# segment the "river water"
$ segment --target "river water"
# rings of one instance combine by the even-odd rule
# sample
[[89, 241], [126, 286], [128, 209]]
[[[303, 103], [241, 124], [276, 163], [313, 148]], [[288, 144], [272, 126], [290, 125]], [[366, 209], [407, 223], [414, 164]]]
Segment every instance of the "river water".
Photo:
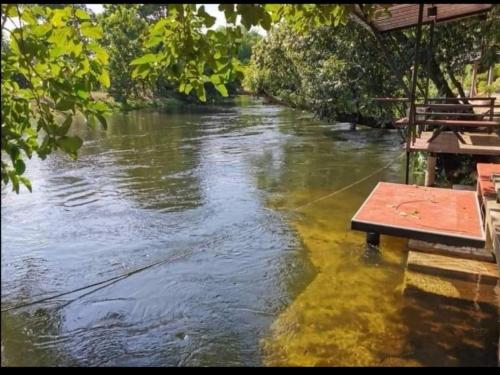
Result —
[[[364, 247], [364, 234], [349, 230], [351, 217], [378, 181], [403, 182], [404, 164], [396, 131], [366, 128], [350, 131], [347, 124], [330, 124], [313, 119], [310, 114], [241, 97], [235, 104], [198, 112], [170, 113], [143, 111], [112, 115], [107, 132], [77, 125], [75, 132], [85, 140], [77, 161], [56, 152], [43, 162], [34, 158], [28, 163], [27, 172], [32, 181], [34, 193], [2, 191], [1, 235], [2, 309], [94, 284], [159, 261], [165, 262], [133, 275], [22, 308], [1, 313], [2, 365], [53, 366], [189, 366], [332, 365], [494, 365], [498, 327], [495, 313], [480, 305], [402, 294], [407, 249], [405, 240], [382, 236], [381, 254], [368, 256]], [[391, 166], [358, 185], [326, 199], [321, 198], [379, 169], [395, 159]]]

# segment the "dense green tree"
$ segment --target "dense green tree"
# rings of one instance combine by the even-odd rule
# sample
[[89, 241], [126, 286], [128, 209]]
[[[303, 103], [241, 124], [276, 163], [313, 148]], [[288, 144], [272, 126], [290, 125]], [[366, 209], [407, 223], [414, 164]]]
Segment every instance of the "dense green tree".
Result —
[[322, 117], [355, 121], [360, 117], [373, 117], [378, 114], [380, 118], [385, 118], [386, 114], [380, 107], [373, 104], [371, 98], [375, 96], [393, 95], [399, 93], [397, 83], [391, 76], [390, 70], [385, 67], [374, 40], [365, 29], [355, 23], [350, 23], [348, 28], [336, 29], [324, 26], [316, 28], [304, 35], [285, 24], [273, 30], [266, 39], [256, 45], [249, 73], [245, 81], [251, 90], [278, 97], [297, 107], [311, 109]]
[[132, 79], [132, 71], [134, 67], [130, 65], [131, 61], [143, 55], [144, 51], [142, 45], [147, 26], [146, 19], [139, 14], [139, 5], [127, 4], [123, 5], [115, 4], [104, 5], [104, 12], [98, 17], [104, 33], [102, 40], [103, 47], [106, 49], [109, 55], [109, 64], [108, 68], [110, 73], [111, 85], [109, 89], [110, 94], [117, 100], [121, 102], [127, 102], [131, 95], [137, 96], [139, 91], [143, 86], [140, 81]]

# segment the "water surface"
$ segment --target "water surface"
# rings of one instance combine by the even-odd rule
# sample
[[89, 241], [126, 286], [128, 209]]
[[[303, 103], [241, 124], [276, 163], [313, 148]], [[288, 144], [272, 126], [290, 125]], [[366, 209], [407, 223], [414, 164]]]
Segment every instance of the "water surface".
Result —
[[21, 309], [2, 313], [2, 365], [129, 365], [133, 366], [210, 365], [495, 365], [496, 316], [482, 306], [402, 295], [407, 250], [404, 240], [383, 236], [380, 255], [366, 256], [363, 233], [349, 231], [350, 218], [378, 181], [402, 182], [405, 160], [401, 159], [365, 182], [330, 198], [308, 204], [375, 171], [400, 156], [399, 138], [394, 131], [362, 128], [353, 133], [346, 124], [327, 124], [299, 111], [243, 99], [235, 105], [194, 113], [164, 113], [140, 111], [112, 116], [107, 133], [78, 125], [76, 131], [85, 140], [77, 162], [57, 153], [42, 161], [31, 159], [27, 169], [35, 190], [31, 193], [2, 192], [2, 309], [105, 280], [163, 259], [165, 263], [126, 278]]

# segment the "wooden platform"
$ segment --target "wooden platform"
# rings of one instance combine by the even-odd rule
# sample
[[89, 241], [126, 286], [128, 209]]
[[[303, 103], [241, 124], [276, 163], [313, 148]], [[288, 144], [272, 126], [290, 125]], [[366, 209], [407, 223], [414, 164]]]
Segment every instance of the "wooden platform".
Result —
[[467, 120], [463, 119], [459, 120], [437, 119], [428, 119], [424, 120], [417, 120], [416, 123], [418, 125], [431, 125], [451, 127], [471, 127], [475, 128], [480, 127], [495, 127], [500, 126], [500, 122], [495, 121], [481, 120]]
[[406, 270], [403, 289], [405, 295], [424, 298], [427, 300], [430, 295], [470, 302], [485, 304], [495, 308], [498, 304], [498, 298], [495, 290], [495, 286], [487, 283], [474, 283], [469, 281], [441, 275], [437, 276], [428, 273], [424, 273], [408, 270]]
[[379, 182], [372, 192], [351, 220], [351, 229], [384, 234], [446, 244], [456, 246], [485, 247], [485, 236], [479, 207], [476, 192], [424, 187], [419, 186]]
[[414, 143], [410, 146], [410, 151], [419, 151], [435, 153], [467, 154], [478, 155], [500, 155], [500, 136], [495, 133], [488, 134], [484, 133], [462, 133], [461, 135], [465, 142], [464, 144], [460, 143], [457, 137], [451, 132], [443, 132], [436, 137], [432, 142], [428, 142], [432, 135], [432, 132], [422, 132], [421, 136], [417, 138]]
[[460, 247], [428, 242], [424, 241], [411, 239], [408, 243], [408, 248], [411, 250], [447, 256], [481, 261], [493, 263], [496, 261], [489, 249], [484, 248], [470, 247], [464, 246]]
[[424, 253], [416, 251], [410, 251], [408, 255], [407, 268], [410, 270], [435, 275], [439, 275], [488, 284], [495, 285], [498, 280], [498, 271], [496, 265], [490, 262], [483, 262], [479, 261], [446, 256], [435, 254]]
[[492, 179], [492, 175], [500, 172], [500, 164], [490, 163], [477, 163], [476, 167], [477, 171], [478, 194], [482, 197], [496, 197], [497, 193], [495, 188], [495, 184]]

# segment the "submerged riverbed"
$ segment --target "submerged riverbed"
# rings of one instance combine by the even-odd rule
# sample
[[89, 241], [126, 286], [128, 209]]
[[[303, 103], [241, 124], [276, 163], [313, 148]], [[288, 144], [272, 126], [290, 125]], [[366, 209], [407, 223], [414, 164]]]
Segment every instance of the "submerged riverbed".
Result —
[[351, 217], [378, 181], [403, 182], [404, 158], [362, 183], [327, 199], [310, 203], [379, 169], [400, 155], [399, 137], [394, 130], [361, 128], [352, 132], [347, 124], [327, 124], [299, 111], [242, 98], [236, 104], [202, 112], [166, 114], [144, 111], [113, 115], [108, 131], [90, 130], [81, 124], [75, 131], [85, 140], [77, 161], [56, 153], [42, 162], [33, 158], [26, 168], [34, 188], [33, 194], [2, 191], [1, 237], [2, 309], [105, 280], [163, 259], [167, 262], [120, 280], [56, 298], [48, 302], [2, 313], [2, 365], [206, 366], [251, 365], [496, 365], [497, 315], [477, 305], [401, 295], [407, 251], [404, 240], [382, 236], [380, 256], [366, 257], [363, 234], [349, 230]]

